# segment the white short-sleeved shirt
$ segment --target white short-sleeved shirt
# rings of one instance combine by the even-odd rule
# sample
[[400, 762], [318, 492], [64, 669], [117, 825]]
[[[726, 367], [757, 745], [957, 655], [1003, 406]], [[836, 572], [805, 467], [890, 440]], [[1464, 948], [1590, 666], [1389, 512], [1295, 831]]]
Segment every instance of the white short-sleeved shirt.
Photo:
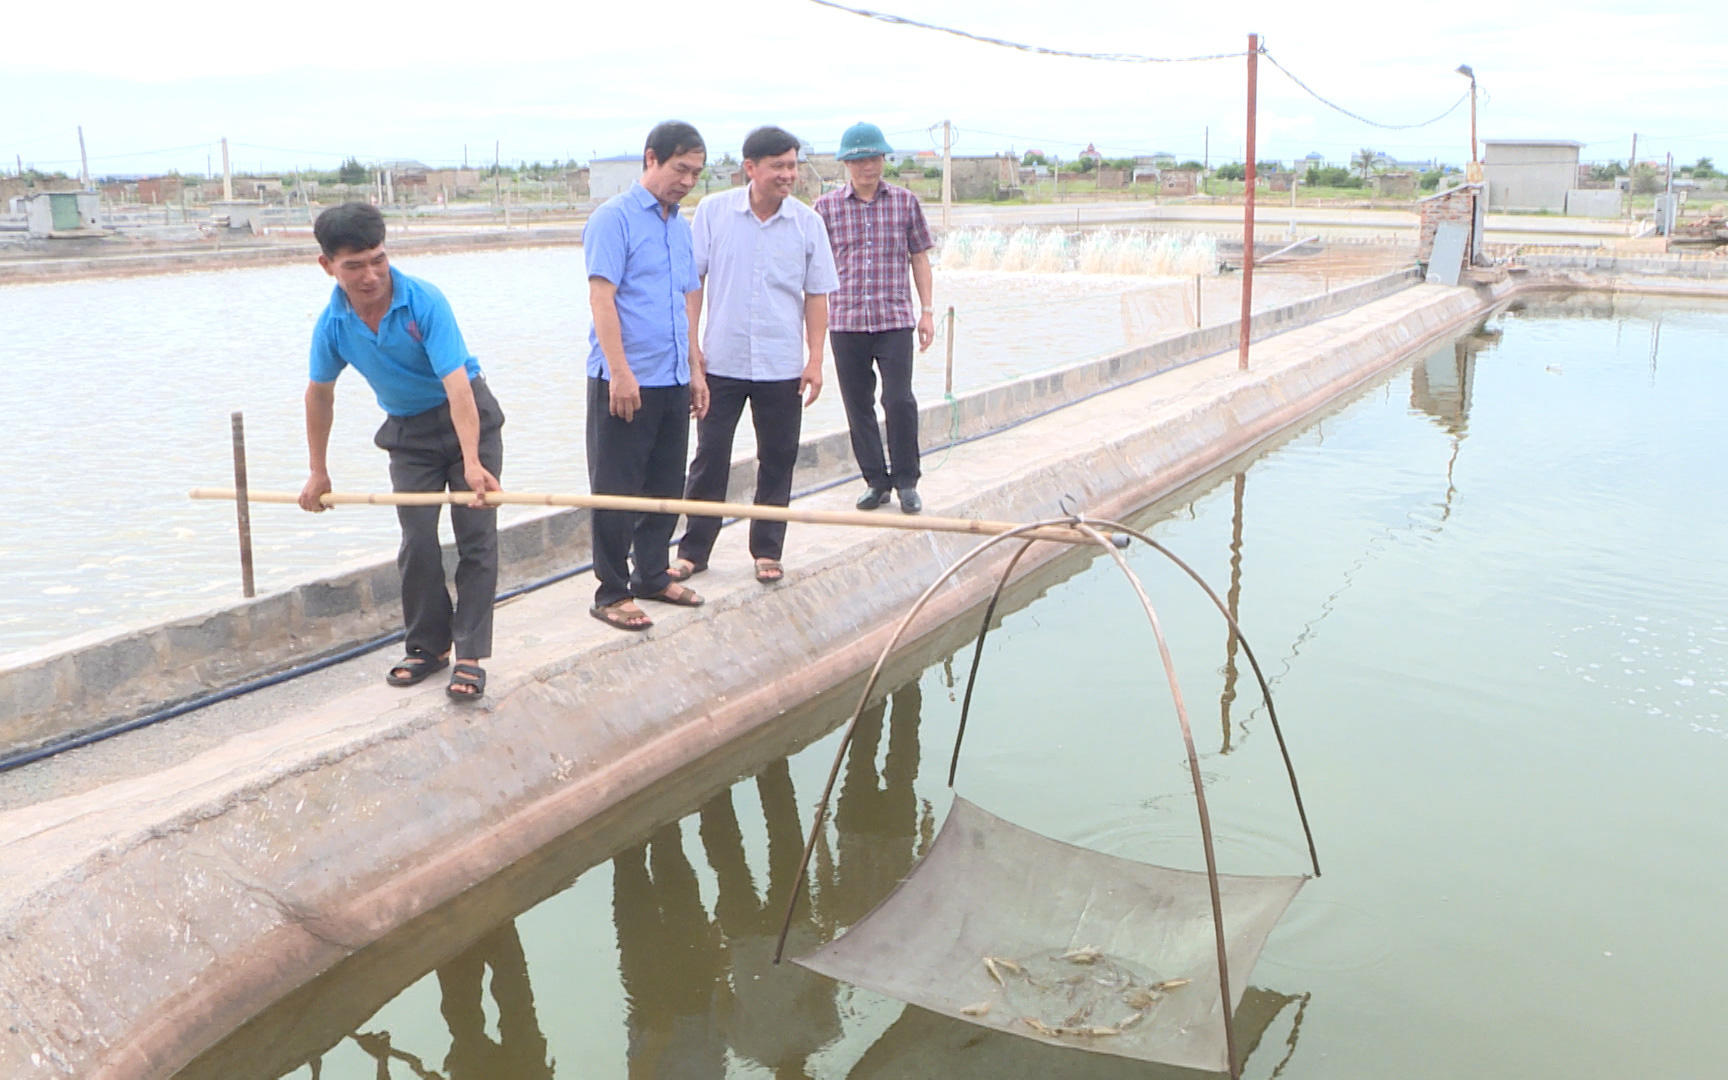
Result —
[[838, 288], [838, 278], [824, 222], [812, 209], [789, 196], [766, 221], [759, 220], [749, 206], [749, 185], [710, 195], [699, 203], [693, 221], [694, 255], [697, 273], [705, 277], [706, 315], [701, 340], [708, 374], [759, 382], [800, 378], [807, 359], [804, 338], [804, 301], [806, 294], [829, 294]]

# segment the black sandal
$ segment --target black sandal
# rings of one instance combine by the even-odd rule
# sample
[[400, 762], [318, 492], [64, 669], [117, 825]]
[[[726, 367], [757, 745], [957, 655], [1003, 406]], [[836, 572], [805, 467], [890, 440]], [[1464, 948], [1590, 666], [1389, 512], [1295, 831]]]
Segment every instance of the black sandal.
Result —
[[[455, 700], [470, 701], [479, 698], [484, 695], [486, 683], [486, 672], [478, 664], [458, 663], [453, 667], [451, 677], [446, 693]], [[458, 687], [473, 687], [471, 691]]]
[[[386, 677], [386, 681], [389, 685], [403, 687], [415, 685], [444, 668], [448, 662], [447, 657], [434, 655], [418, 649], [410, 648], [403, 659], [391, 668]], [[397, 671], [407, 671], [406, 675], [398, 675]]]

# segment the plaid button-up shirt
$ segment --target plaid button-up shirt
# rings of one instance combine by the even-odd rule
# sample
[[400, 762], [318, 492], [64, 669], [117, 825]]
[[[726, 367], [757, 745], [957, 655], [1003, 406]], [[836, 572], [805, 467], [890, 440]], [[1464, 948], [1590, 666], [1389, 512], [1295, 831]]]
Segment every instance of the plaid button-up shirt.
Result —
[[856, 197], [850, 184], [821, 196], [813, 205], [826, 225], [838, 272], [839, 290], [830, 295], [829, 327], [831, 331], [872, 333], [913, 327], [917, 324], [911, 298], [910, 257], [933, 247], [919, 200], [907, 189], [883, 181], [873, 199], [867, 203]]

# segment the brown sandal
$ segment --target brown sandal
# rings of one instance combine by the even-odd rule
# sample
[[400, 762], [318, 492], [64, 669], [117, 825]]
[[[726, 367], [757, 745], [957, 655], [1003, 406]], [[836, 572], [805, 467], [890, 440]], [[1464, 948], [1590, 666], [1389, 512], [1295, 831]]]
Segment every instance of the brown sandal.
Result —
[[690, 608], [701, 607], [706, 601], [692, 590], [675, 582], [658, 594], [639, 595], [634, 598]]
[[594, 605], [590, 609], [591, 616], [615, 628], [627, 631], [645, 631], [653, 625], [647, 615], [639, 609], [633, 612], [624, 610], [624, 605], [632, 603], [631, 597], [605, 606]]
[[668, 568], [667, 573], [673, 582], [683, 582], [707, 569], [707, 565], [697, 565], [693, 561], [680, 557]]
[[784, 579], [785, 573], [783, 565], [779, 560], [763, 558], [755, 560], [755, 577], [758, 582], [765, 585], [777, 583]]

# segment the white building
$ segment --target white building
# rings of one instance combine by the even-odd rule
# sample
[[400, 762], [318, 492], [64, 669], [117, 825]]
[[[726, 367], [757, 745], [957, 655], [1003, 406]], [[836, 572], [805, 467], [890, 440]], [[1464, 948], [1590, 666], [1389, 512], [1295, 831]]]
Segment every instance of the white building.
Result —
[[1582, 143], [1562, 140], [1484, 140], [1483, 166], [1490, 211], [1536, 211], [1565, 212], [1568, 191], [1575, 186]]
[[627, 190], [642, 174], [643, 164], [641, 155], [624, 155], [592, 160], [589, 164], [589, 198], [596, 202], [602, 202]]

